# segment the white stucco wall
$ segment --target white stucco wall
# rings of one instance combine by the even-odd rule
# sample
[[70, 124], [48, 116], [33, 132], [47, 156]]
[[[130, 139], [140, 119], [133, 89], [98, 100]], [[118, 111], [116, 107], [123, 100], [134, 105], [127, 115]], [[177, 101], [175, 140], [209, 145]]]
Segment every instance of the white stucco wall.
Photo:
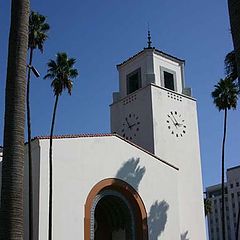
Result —
[[[132, 137], [131, 141], [138, 144], [138, 145], [151, 152], [154, 153], [154, 145], [153, 138], [154, 140], [153, 131], [153, 120], [152, 107], [151, 90], [148, 84], [148, 86], [139, 90], [129, 95], [118, 102], [112, 104], [110, 108], [111, 114], [110, 113], [111, 119], [111, 132], [119, 134], [121, 137], [124, 133], [128, 136]], [[138, 132], [135, 126], [131, 129], [128, 128], [126, 121], [127, 116], [129, 123], [134, 123], [138, 122], [140, 123], [137, 127], [139, 128]], [[133, 119], [133, 120], [129, 119], [129, 114], [135, 114], [138, 118], [137, 120]], [[121, 131], [124, 129], [124, 132]], [[133, 135], [136, 134], [136, 136]]]
[[[177, 193], [178, 192], [177, 179], [178, 171], [141, 150], [114, 136], [108, 137], [70, 138], [64, 139], [54, 139], [53, 152], [54, 185], [53, 200], [53, 239], [83, 239], [84, 228], [84, 206], [87, 196], [94, 185], [103, 179], [116, 177], [119, 170], [128, 161], [132, 159], [139, 159], [139, 168], [145, 167], [145, 172], [138, 188], [138, 192], [144, 203], [148, 214], [153, 206], [157, 204], [163, 203], [168, 206], [166, 213], [166, 222], [164, 225], [164, 230], [158, 239], [176, 240], [180, 237], [179, 225]], [[40, 157], [40, 194], [39, 199], [40, 203], [39, 224], [39, 240], [47, 240], [48, 215], [48, 150], [49, 140], [39, 140], [39, 145], [41, 150]], [[126, 181], [133, 186], [135, 185], [133, 178]]]
[[141, 68], [141, 79], [142, 87], [144, 87], [149, 84], [152, 79], [149, 78], [148, 75], [154, 74], [153, 55], [153, 50], [151, 49], [145, 49], [145, 50], [125, 64], [122, 65], [118, 67], [119, 75], [119, 89], [120, 97], [121, 99], [126, 96], [127, 96], [127, 75], [136, 70], [140, 68]]
[[[139, 116], [141, 122], [139, 131], [133, 141], [137, 144], [150, 151], [162, 159], [179, 168], [178, 181], [177, 179], [180, 217], [181, 233], [186, 235], [191, 239], [206, 239], [203, 205], [203, 194], [201, 170], [197, 116], [196, 101], [192, 98], [152, 84], [133, 93], [127, 97], [111, 105], [111, 131], [121, 134], [122, 125], [128, 113], [134, 113]], [[181, 115], [179, 119], [184, 120], [184, 125], [186, 125], [185, 134], [176, 138], [176, 128], [172, 123], [170, 130], [167, 121], [171, 111], [175, 113], [176, 110], [178, 116]], [[131, 102], [132, 95], [137, 96]], [[181, 127], [181, 134], [184, 128]], [[172, 130], [175, 130], [172, 136]]]
[[153, 58], [154, 65], [155, 81], [155, 85], [159, 86], [164, 87], [164, 81], [163, 77], [161, 73], [161, 68], [172, 71], [173, 72], [176, 74], [175, 91], [179, 93], [182, 93], [183, 86], [182, 73], [182, 64], [179, 63], [179, 62], [171, 60], [158, 54], [154, 53]]
[[[188, 238], [193, 239], [206, 239], [203, 206], [203, 194], [201, 170], [198, 129], [196, 103], [194, 99], [178, 94], [163, 88], [152, 86], [153, 117], [154, 131], [155, 154], [170, 163], [179, 167], [178, 183], [179, 191], [178, 191], [181, 234], [188, 232]], [[171, 115], [171, 110], [175, 115], [175, 111], [177, 112], [176, 119], [180, 115], [182, 116], [178, 119], [184, 120], [183, 124], [186, 125], [186, 133], [181, 136], [176, 137], [175, 132], [179, 129], [184, 130], [183, 125], [180, 127], [176, 127], [171, 124], [171, 129], [168, 128], [169, 124], [166, 122], [170, 118], [166, 115]], [[175, 134], [172, 134], [172, 129]]]
[[150, 83], [154, 84], [158, 86], [164, 87], [163, 71], [169, 71], [174, 74], [175, 78], [175, 91], [182, 94], [184, 87], [185, 89], [184, 82], [184, 78], [183, 73], [184, 69], [184, 62], [161, 52], [152, 48], [146, 48], [141, 52], [129, 59], [129, 60], [118, 66], [119, 76], [119, 100], [127, 96], [127, 75], [140, 68], [141, 70], [141, 78], [142, 88], [150, 84]]

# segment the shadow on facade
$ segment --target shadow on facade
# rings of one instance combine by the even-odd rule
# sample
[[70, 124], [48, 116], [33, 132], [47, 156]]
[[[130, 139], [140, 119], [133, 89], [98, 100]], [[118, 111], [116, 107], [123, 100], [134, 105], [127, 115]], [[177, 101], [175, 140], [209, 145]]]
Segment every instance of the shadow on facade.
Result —
[[131, 158], [122, 165], [122, 166], [118, 171], [116, 175], [116, 178], [121, 179], [126, 182], [129, 183], [137, 192], [140, 183], [144, 175], [146, 170], [145, 167], [143, 167], [139, 166], [139, 163], [140, 159], [138, 158]]
[[149, 237], [150, 240], [157, 240], [158, 238], [161, 234], [164, 231], [167, 220], [167, 212], [169, 208], [169, 204], [165, 201], [164, 200], [160, 202], [156, 201], [155, 202], [151, 207], [150, 210], [148, 217], [148, 221]]
[[190, 239], [186, 237], [188, 237], [187, 234], [188, 236], [188, 231], [184, 232], [186, 233], [181, 234], [181, 240], [188, 240]]
[[[167, 220], [167, 212], [169, 208], [169, 204], [164, 200], [160, 202], [156, 200], [152, 205], [150, 208], [150, 212], [148, 213], [148, 217], [144, 220], [148, 225], [148, 232], [149, 240], [157, 240], [158, 238], [162, 233], [164, 231]], [[130, 184], [137, 192], [139, 187], [140, 183], [143, 178], [147, 168], [139, 166], [140, 160], [139, 158], [131, 158], [123, 164], [121, 168], [117, 171], [116, 178], [121, 179], [129, 184]]]

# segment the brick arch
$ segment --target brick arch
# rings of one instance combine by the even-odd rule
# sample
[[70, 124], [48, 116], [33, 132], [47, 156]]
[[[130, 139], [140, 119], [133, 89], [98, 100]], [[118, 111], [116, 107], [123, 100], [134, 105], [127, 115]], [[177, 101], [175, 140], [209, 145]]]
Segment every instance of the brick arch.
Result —
[[111, 189], [119, 192], [130, 202], [131, 206], [133, 209], [136, 216], [134, 216], [136, 221], [136, 239], [141, 240], [148, 240], [148, 236], [147, 215], [146, 210], [143, 202], [141, 198], [135, 189], [127, 183], [119, 179], [111, 178], [107, 179], [105, 179], [97, 183], [91, 190], [86, 200], [85, 206], [84, 229], [84, 240], [90, 240], [91, 213], [91, 208], [93, 204], [95, 197], [102, 191], [107, 189]]

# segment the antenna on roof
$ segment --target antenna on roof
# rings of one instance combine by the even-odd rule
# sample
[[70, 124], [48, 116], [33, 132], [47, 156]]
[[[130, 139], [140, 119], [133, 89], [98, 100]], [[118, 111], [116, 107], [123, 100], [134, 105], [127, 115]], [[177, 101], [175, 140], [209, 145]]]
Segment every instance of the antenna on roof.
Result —
[[149, 22], [148, 24], [148, 43], [147, 41], [148, 45], [148, 48], [152, 48], [151, 43], [152, 45], [151, 36], [149, 25]]

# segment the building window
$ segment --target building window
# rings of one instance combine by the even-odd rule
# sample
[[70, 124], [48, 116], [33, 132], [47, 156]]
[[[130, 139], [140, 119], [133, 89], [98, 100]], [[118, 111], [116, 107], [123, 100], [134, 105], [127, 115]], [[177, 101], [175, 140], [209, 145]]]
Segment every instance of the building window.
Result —
[[175, 90], [174, 83], [174, 76], [173, 74], [166, 71], [162, 72], [164, 73], [164, 87], [169, 89], [171, 90]]
[[127, 75], [127, 94], [129, 94], [139, 89], [140, 87], [141, 89], [141, 68], [138, 69], [131, 73]]
[[161, 78], [161, 82], [162, 86], [168, 89], [175, 91], [177, 90], [176, 87], [176, 73], [173, 71], [169, 69], [162, 67], [160, 67]]
[[236, 187], [239, 187], [239, 182], [236, 182]]
[[230, 184], [230, 187], [233, 188], [233, 184]]
[[234, 198], [234, 193], [231, 193], [231, 197]]

